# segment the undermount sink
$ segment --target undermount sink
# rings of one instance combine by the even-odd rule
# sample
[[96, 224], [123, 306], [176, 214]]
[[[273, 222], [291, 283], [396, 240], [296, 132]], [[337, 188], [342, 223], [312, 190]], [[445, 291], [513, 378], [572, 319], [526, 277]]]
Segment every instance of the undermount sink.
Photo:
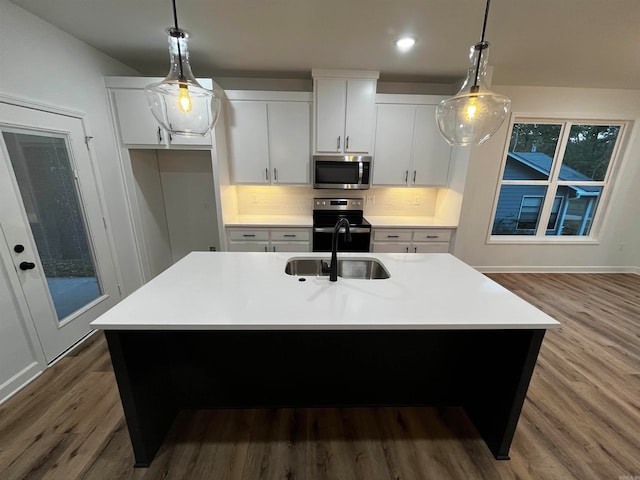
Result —
[[[376, 259], [370, 258], [354, 259], [338, 259], [338, 276], [347, 279], [389, 279], [390, 275], [385, 266]], [[330, 262], [330, 258], [293, 258], [287, 261], [285, 269], [285, 273], [289, 275], [302, 276], [329, 276], [328, 267]]]

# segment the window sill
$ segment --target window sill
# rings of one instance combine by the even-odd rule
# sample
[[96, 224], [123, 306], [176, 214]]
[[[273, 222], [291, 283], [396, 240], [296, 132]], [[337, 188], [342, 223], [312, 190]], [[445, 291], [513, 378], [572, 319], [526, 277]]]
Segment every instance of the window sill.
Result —
[[544, 237], [522, 236], [509, 236], [509, 238], [504, 238], [507, 236], [490, 236], [486, 243], [489, 245], [599, 245], [600, 241], [592, 237]]

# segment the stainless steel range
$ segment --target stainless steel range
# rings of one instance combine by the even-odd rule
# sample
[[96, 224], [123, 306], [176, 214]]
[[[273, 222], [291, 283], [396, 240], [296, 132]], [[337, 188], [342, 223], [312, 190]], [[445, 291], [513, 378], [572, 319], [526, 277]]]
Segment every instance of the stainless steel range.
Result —
[[[346, 242], [343, 235], [338, 236], [338, 251], [369, 252], [371, 233], [371, 225], [363, 216], [364, 198], [358, 198], [315, 198], [313, 214], [313, 251], [320, 252], [330, 252], [333, 233], [337, 221], [341, 218], [346, 218], [349, 222], [351, 237], [351, 242]], [[344, 227], [339, 232], [344, 233]]]

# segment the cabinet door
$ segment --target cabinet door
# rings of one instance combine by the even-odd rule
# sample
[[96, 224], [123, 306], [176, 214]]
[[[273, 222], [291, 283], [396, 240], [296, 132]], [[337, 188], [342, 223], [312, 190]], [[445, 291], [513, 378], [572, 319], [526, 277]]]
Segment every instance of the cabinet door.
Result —
[[228, 242], [228, 251], [233, 252], [267, 252], [268, 250], [269, 242], [265, 241], [256, 241], [252, 242]]
[[414, 243], [410, 250], [415, 253], [448, 253], [450, 244], [447, 242], [429, 242], [427, 243]]
[[310, 143], [309, 139], [310, 125], [310, 104], [306, 102], [278, 102], [268, 104], [268, 118], [269, 150], [272, 184], [309, 183], [310, 169], [309, 163], [310, 155]]
[[316, 79], [315, 112], [316, 152], [324, 152], [337, 153], [342, 152], [344, 144], [345, 111], [346, 101], [346, 81], [343, 79], [323, 79]]
[[344, 147], [344, 152], [353, 153], [369, 153], [371, 150], [374, 131], [375, 107], [376, 80], [368, 79], [349, 79], [347, 83], [346, 110]]
[[410, 175], [410, 181], [416, 185], [441, 186], [447, 184], [451, 151], [450, 145], [443, 139], [439, 133], [435, 118], [435, 106], [431, 105], [416, 106], [416, 114], [413, 139], [413, 170]]
[[372, 251], [375, 253], [408, 253], [410, 250], [410, 243], [404, 242], [382, 243], [374, 242], [372, 245]]
[[412, 141], [416, 108], [411, 105], [378, 105], [377, 110], [377, 118], [373, 167], [373, 184], [378, 185], [406, 185], [408, 180], [411, 160]]
[[233, 183], [246, 183], [269, 184], [270, 178], [268, 152], [267, 109], [267, 102], [240, 102], [230, 102], [229, 109], [229, 136], [230, 142], [229, 149]]
[[164, 131], [160, 129], [159, 125], [150, 110], [143, 90], [132, 90], [113, 90], [113, 97], [115, 104], [120, 137], [123, 145], [135, 145], [164, 146], [167, 139]]
[[311, 251], [310, 244], [307, 240], [307, 242], [272, 242], [272, 246], [271, 251], [276, 252], [307, 252]]

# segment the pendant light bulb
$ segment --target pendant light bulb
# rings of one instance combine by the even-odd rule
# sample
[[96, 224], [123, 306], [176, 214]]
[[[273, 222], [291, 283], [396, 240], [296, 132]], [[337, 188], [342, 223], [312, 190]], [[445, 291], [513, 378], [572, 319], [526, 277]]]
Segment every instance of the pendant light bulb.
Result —
[[188, 84], [184, 83], [179, 86], [179, 90], [178, 105], [181, 111], [187, 113], [191, 111], [193, 107], [193, 103], [189, 94], [187, 85]]
[[461, 146], [480, 145], [490, 138], [500, 127], [510, 111], [511, 105], [510, 99], [503, 95], [492, 92], [485, 83], [489, 43], [484, 40], [490, 0], [487, 0], [482, 36], [482, 40], [470, 48], [470, 65], [466, 79], [457, 94], [453, 97], [442, 101], [436, 108], [436, 121], [441, 134], [449, 144]]

